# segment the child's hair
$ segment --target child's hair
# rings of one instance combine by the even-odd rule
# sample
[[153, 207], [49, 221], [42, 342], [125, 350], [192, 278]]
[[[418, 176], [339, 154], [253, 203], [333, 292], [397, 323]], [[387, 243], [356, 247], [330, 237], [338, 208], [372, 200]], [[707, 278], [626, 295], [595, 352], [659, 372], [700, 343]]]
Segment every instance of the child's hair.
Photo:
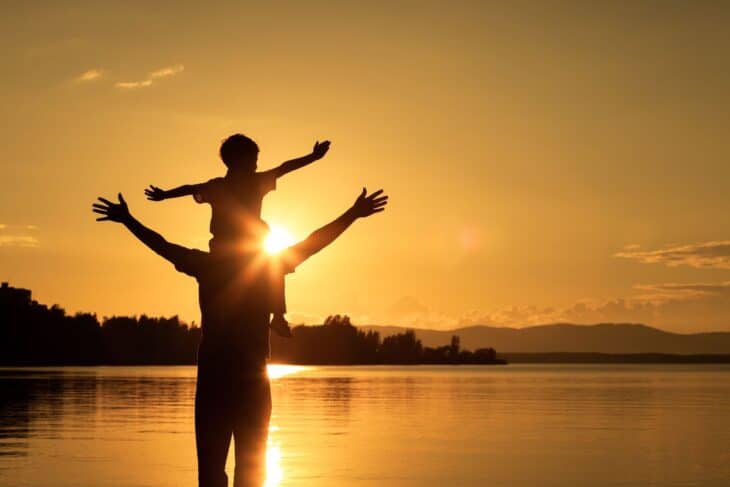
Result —
[[258, 145], [251, 139], [242, 134], [238, 133], [230, 136], [223, 141], [220, 148], [220, 156], [225, 165], [230, 168], [234, 167], [237, 163], [243, 160], [248, 160], [259, 152]]

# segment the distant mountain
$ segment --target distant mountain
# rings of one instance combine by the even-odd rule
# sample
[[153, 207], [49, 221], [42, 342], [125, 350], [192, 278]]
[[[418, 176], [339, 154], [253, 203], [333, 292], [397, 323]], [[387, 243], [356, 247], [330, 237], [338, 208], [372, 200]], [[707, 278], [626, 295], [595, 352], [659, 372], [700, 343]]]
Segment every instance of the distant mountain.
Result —
[[[452, 335], [459, 335], [462, 347], [471, 350], [486, 347], [494, 347], [500, 354], [511, 353], [545, 353], [568, 352], [619, 354], [654, 353], [671, 354], [730, 354], [730, 332], [719, 332], [688, 334], [671, 333], [640, 324], [619, 324], [605, 323], [593, 325], [579, 325], [563, 323], [518, 328], [483, 326], [473, 326], [444, 331], [421, 329], [413, 329], [424, 346], [439, 346], [448, 344]], [[391, 326], [360, 326], [364, 329], [376, 331], [385, 336], [404, 332], [407, 328]]]

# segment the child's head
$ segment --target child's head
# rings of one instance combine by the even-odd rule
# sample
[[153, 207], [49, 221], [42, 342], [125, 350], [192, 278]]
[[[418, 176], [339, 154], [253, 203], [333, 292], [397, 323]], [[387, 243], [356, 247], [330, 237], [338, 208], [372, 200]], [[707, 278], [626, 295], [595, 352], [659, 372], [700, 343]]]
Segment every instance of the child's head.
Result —
[[257, 160], [259, 149], [256, 143], [251, 139], [241, 134], [234, 134], [225, 139], [221, 145], [220, 150], [220, 156], [225, 165], [231, 170], [255, 171], [257, 166]]

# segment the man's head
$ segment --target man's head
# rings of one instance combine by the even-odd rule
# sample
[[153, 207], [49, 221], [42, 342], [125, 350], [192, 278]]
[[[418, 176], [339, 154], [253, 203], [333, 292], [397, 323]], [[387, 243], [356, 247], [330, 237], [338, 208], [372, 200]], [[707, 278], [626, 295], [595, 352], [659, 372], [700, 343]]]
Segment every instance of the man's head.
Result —
[[220, 150], [220, 156], [225, 165], [231, 170], [251, 172], [255, 171], [257, 167], [257, 161], [259, 149], [256, 143], [251, 139], [242, 134], [234, 134], [225, 139], [221, 145]]

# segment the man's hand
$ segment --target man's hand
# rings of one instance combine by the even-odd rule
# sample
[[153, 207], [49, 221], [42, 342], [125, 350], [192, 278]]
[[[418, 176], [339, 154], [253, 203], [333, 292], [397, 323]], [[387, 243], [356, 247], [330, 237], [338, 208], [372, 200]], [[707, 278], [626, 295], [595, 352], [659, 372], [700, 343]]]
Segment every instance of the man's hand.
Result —
[[163, 201], [166, 197], [166, 192], [160, 188], [152, 185], [144, 191], [144, 192], [148, 200], [155, 201]]
[[388, 195], [382, 195], [383, 190], [381, 189], [373, 193], [368, 196], [366, 188], [363, 188], [362, 192], [351, 208], [351, 210], [356, 218], [360, 218], [367, 217], [375, 213], [383, 212], [388, 201]]
[[313, 147], [312, 156], [316, 159], [321, 159], [328, 151], [330, 147], [330, 141], [326, 140], [326, 141], [320, 143], [318, 140]]
[[127, 204], [120, 192], [118, 196], [119, 203], [114, 203], [104, 198], [100, 197], [97, 199], [102, 203], [94, 203], [92, 206], [92, 212], [103, 215], [104, 216], [96, 218], [96, 221], [110, 221], [122, 223], [127, 223], [132, 219]]
[[333, 242], [358, 219], [370, 216], [383, 211], [388, 201], [388, 196], [383, 194], [383, 190], [379, 190], [367, 196], [367, 191], [364, 187], [362, 192], [351, 207], [333, 221], [315, 231], [305, 239], [283, 251], [279, 254], [283, 265], [291, 271], [298, 265]]

